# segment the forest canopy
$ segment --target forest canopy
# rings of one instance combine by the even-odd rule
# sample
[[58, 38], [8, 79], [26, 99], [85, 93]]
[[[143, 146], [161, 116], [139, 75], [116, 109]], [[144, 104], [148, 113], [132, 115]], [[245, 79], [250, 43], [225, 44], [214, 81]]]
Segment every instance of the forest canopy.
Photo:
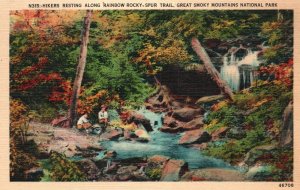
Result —
[[[284, 63], [292, 56], [292, 12], [283, 10], [279, 11], [268, 10], [260, 11], [198, 11], [194, 10], [188, 11], [124, 11], [118, 10], [98, 11], [93, 12], [88, 49], [86, 70], [84, 74], [79, 105], [79, 112], [87, 111], [88, 97], [102, 97], [100, 101], [117, 105], [121, 103], [131, 106], [139, 106], [154, 91], [152, 78], [169, 65], [174, 65], [183, 68], [199, 61], [191, 49], [190, 41], [192, 37], [196, 37], [204, 43], [210, 40], [226, 41], [249, 36], [255, 36], [265, 42], [270, 47], [264, 54], [264, 65]], [[49, 114], [57, 110], [65, 110], [70, 102], [71, 85], [74, 79], [79, 55], [80, 41], [84, 11], [60, 11], [24, 10], [24, 11], [11, 11], [10, 58], [10, 75], [11, 97], [19, 99], [29, 105], [33, 110], [44, 111]]]

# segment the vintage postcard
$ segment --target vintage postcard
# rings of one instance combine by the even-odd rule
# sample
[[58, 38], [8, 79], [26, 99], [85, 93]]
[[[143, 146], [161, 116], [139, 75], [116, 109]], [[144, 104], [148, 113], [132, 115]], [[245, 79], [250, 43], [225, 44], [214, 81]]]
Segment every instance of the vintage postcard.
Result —
[[299, 51], [299, 18], [300, 4], [294, 0], [278, 1], [158, 1], [25, 1], [1, 3], [1, 73], [1, 153], [1, 185], [7, 189], [97, 189], [186, 189], [241, 189], [296, 189], [299, 185], [299, 143], [297, 139], [297, 112], [299, 91], [297, 66]]

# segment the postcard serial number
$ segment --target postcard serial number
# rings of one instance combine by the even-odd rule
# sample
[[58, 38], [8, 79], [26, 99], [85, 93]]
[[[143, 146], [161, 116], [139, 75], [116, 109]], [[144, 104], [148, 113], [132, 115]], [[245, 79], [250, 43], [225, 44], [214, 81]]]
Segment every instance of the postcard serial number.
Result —
[[28, 4], [28, 7], [31, 8], [59, 8], [59, 4]]
[[294, 187], [294, 184], [292, 183], [281, 183], [280, 182], [279, 187]]

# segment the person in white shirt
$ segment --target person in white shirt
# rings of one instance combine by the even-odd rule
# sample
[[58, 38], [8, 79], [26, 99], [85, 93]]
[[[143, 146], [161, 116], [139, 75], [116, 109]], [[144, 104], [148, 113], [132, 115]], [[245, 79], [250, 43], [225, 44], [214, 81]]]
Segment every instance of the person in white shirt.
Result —
[[101, 109], [99, 113], [98, 114], [99, 123], [102, 124], [104, 124], [104, 128], [106, 128], [108, 123], [108, 115], [107, 108], [105, 106], [101, 106]]
[[80, 117], [77, 123], [77, 128], [80, 129], [86, 129], [86, 130], [92, 126], [92, 125], [87, 118], [88, 118], [88, 114], [86, 113]]

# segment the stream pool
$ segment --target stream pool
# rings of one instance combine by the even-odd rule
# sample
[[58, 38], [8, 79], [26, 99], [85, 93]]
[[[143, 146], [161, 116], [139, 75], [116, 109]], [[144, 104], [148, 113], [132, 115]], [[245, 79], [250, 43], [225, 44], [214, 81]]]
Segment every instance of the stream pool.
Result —
[[178, 144], [178, 141], [181, 135], [182, 134], [173, 134], [161, 132], [159, 129], [162, 125], [162, 119], [164, 116], [164, 114], [157, 114], [145, 109], [137, 111], [142, 114], [151, 121], [151, 124], [153, 128], [153, 132], [149, 132], [150, 140], [149, 142], [145, 143], [133, 141], [102, 141], [100, 145], [109, 150], [113, 150], [117, 152], [117, 156], [116, 159], [124, 159], [138, 157], [149, 157], [155, 155], [162, 155], [170, 157], [174, 159], [181, 159], [187, 162], [190, 169], [203, 168], [210, 168], [214, 167], [223, 168], [235, 168], [222, 160], [206, 156], [202, 154], [200, 150], [194, 148], [181, 145]]

